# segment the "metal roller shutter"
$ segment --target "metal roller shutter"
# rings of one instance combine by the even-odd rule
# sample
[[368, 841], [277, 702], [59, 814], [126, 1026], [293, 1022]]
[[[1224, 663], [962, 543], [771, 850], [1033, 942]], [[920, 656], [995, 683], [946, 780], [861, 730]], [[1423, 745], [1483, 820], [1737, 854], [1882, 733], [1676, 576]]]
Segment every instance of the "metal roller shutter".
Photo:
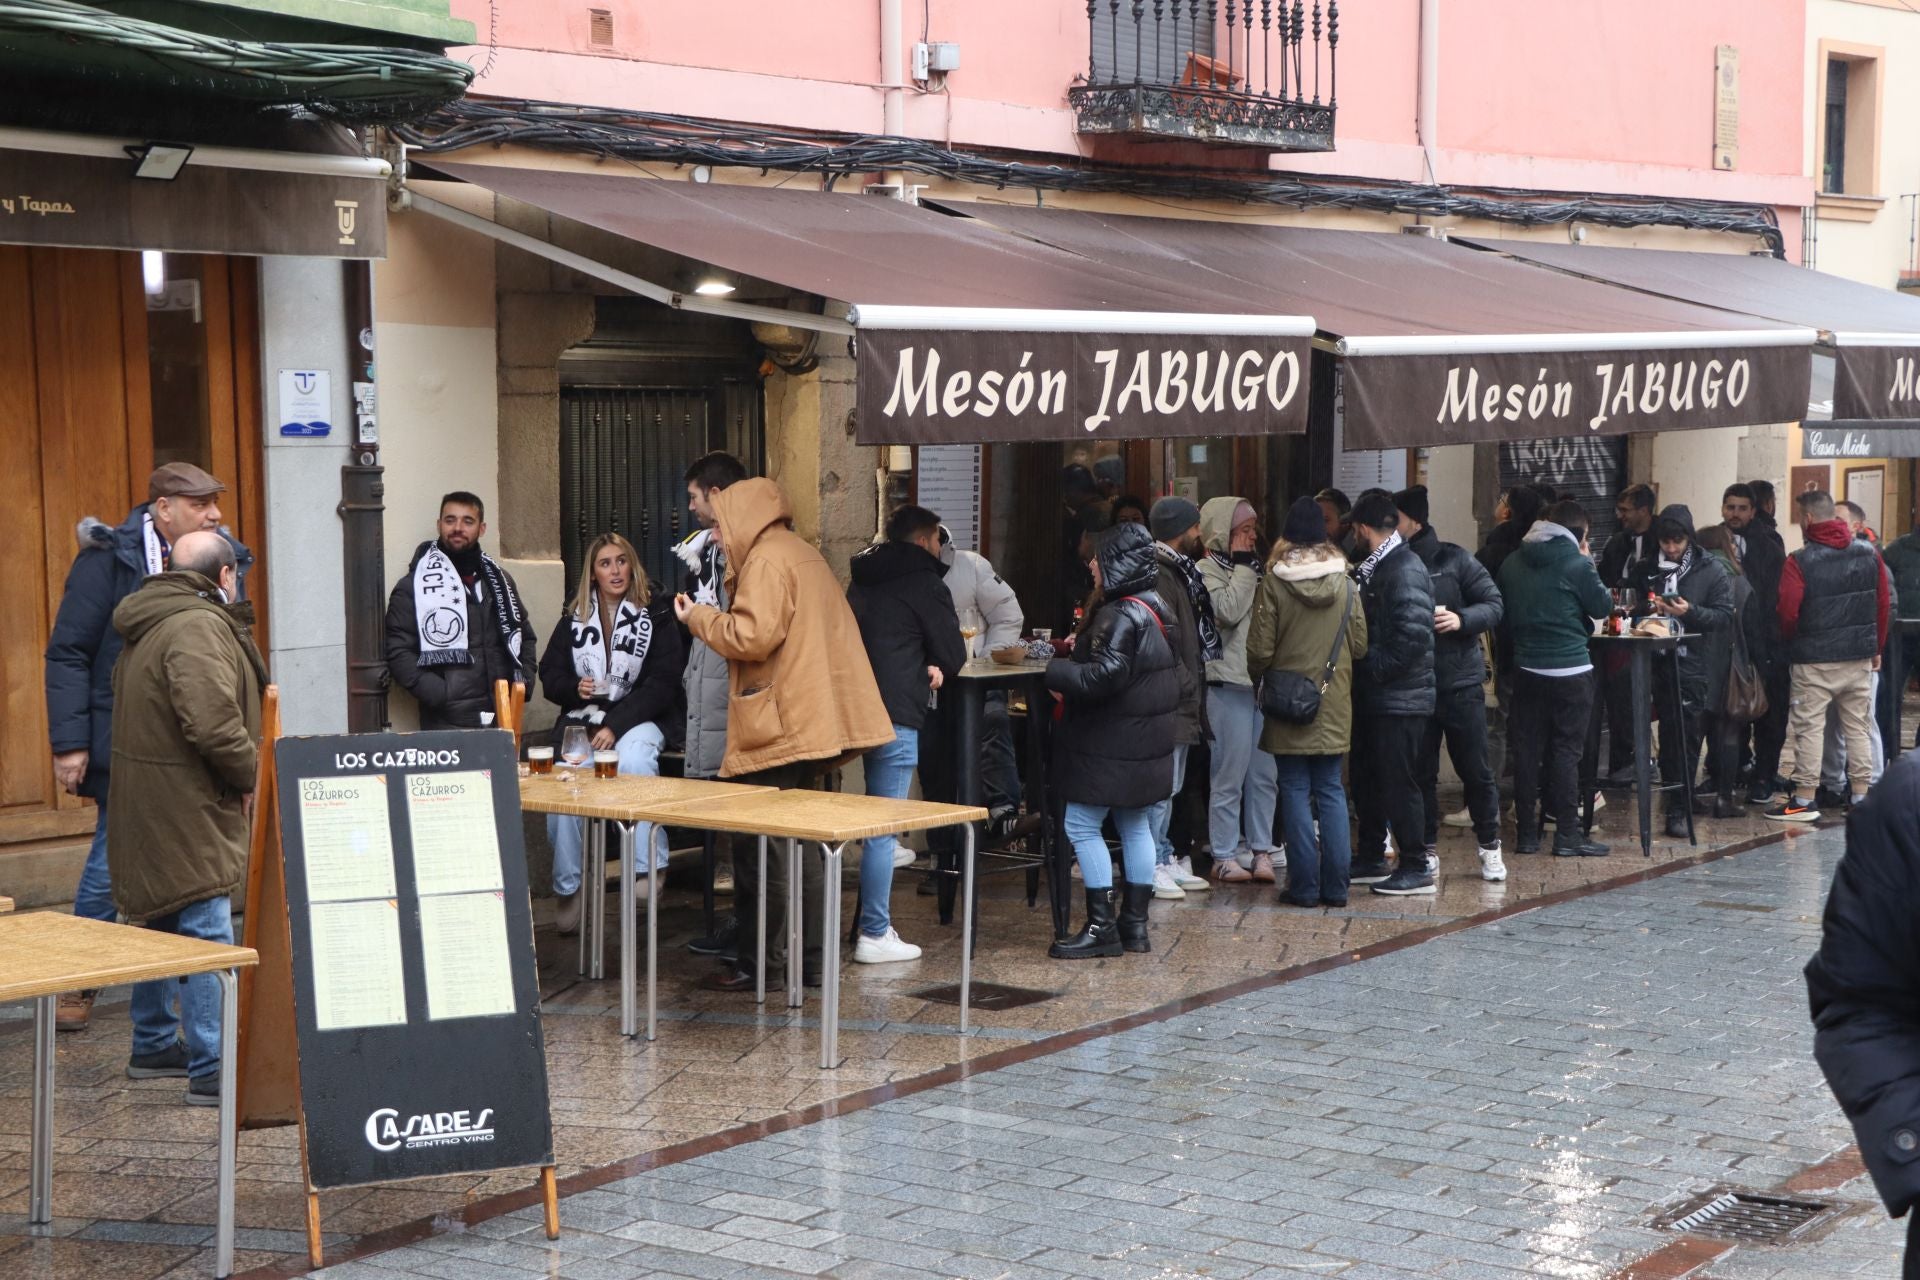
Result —
[[1586, 511], [1590, 522], [1589, 547], [1596, 556], [1618, 526], [1614, 510], [1614, 498], [1626, 485], [1627, 437], [1570, 436], [1557, 438], [1501, 443], [1499, 457], [1499, 481], [1502, 491], [1522, 483], [1544, 483], [1560, 491], [1570, 492]]

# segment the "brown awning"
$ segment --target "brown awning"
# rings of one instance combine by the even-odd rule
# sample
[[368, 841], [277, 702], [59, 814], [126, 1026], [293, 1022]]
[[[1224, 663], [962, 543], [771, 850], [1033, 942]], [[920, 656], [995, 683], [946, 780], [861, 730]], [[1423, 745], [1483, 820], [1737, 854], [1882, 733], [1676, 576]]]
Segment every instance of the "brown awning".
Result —
[[1920, 416], [1920, 301], [1891, 290], [1796, 266], [1769, 256], [1634, 249], [1473, 238], [1465, 243], [1572, 275], [1820, 331], [1822, 342], [1833, 347], [1835, 358], [1830, 417], [1848, 420], [1910, 420]]
[[1813, 331], [1588, 280], [1424, 237], [1226, 222], [1154, 218], [956, 202], [941, 206], [1094, 261], [1203, 283], [1217, 299], [1272, 312], [1312, 314], [1343, 360], [1344, 439], [1352, 448], [1386, 448], [1589, 433], [1608, 434], [1795, 421], [1805, 412]]
[[784, 189], [650, 180], [612, 174], [542, 171], [435, 159], [431, 169], [572, 220], [724, 270], [852, 304], [858, 355], [857, 435], [862, 443], [927, 443], [1256, 434], [1305, 430], [1311, 317], [1273, 312], [1251, 298], [1224, 296], [1191, 270], [1146, 269], [1057, 249], [974, 221], [886, 198]]

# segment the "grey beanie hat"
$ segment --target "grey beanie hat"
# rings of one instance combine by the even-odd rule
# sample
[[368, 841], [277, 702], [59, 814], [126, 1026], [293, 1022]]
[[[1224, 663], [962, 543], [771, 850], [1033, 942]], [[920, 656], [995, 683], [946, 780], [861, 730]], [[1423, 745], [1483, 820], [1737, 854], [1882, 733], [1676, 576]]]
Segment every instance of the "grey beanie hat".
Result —
[[1177, 496], [1167, 496], [1155, 501], [1149, 513], [1148, 522], [1150, 530], [1156, 540], [1163, 542], [1169, 542], [1199, 524], [1201, 512], [1195, 504], [1183, 497]]

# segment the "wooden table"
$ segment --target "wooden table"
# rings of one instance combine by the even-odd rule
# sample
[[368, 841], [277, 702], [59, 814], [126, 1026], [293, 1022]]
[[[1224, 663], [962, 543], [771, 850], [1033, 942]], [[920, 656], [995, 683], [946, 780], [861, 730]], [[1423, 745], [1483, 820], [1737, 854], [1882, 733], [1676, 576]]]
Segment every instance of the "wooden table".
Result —
[[985, 808], [830, 792], [783, 790], [746, 795], [720, 806], [707, 802], [661, 807], [656, 818], [682, 827], [759, 835], [759, 900], [756, 907], [756, 1001], [764, 1004], [766, 967], [765, 902], [767, 837], [787, 840], [789, 941], [787, 977], [789, 1007], [801, 1006], [804, 960], [801, 844], [820, 844], [825, 861], [822, 921], [823, 943], [831, 948], [831, 962], [822, 966], [821, 1068], [837, 1066], [842, 853], [853, 840], [960, 825], [964, 828], [962, 951], [960, 1030], [968, 1030], [972, 943], [975, 838], [974, 825], [988, 817]]
[[[1644, 857], [1651, 857], [1653, 794], [1651, 744], [1652, 702], [1652, 660], [1657, 656], [1668, 657], [1675, 714], [1685, 719], [1678, 653], [1683, 642], [1691, 637], [1696, 643], [1708, 643], [1711, 638], [1694, 632], [1683, 636], [1590, 636], [1590, 649], [1598, 664], [1608, 653], [1625, 652], [1629, 655], [1635, 779], [1640, 837]], [[1684, 802], [1690, 844], [1697, 844], [1693, 810], [1693, 777], [1695, 762], [1688, 759], [1681, 768]], [[1582, 782], [1582, 826], [1592, 829], [1594, 788]], [[1680, 742], [1685, 742], [1684, 724], [1678, 727]]]
[[14, 909], [14, 902], [10, 897], [0, 896], [0, 914], [11, 913]]
[[0, 917], [0, 1002], [34, 1001], [34, 1066], [30, 1152], [30, 1227], [45, 1234], [52, 1221], [53, 1092], [56, 998], [68, 992], [211, 973], [219, 979], [222, 996], [222, 1027], [217, 1178], [216, 1277], [232, 1274], [236, 1151], [234, 1087], [238, 1065], [237, 1042], [238, 1005], [235, 969], [258, 964], [255, 950], [56, 912], [43, 912]]
[[[522, 810], [588, 819], [591, 839], [583, 841], [581, 892], [586, 894], [581, 932], [582, 966], [596, 980], [603, 976], [605, 886], [604, 859], [605, 826], [611, 824], [620, 832], [621, 1034], [636, 1035], [634, 935], [637, 827], [666, 821], [678, 805], [708, 808], [772, 789], [710, 780], [624, 775], [601, 779], [582, 769], [577, 780], [561, 765], [551, 774], [520, 778]], [[647, 895], [647, 1040], [655, 1039], [657, 1027], [657, 916], [660, 885]], [[696, 821], [679, 824], [700, 827]]]

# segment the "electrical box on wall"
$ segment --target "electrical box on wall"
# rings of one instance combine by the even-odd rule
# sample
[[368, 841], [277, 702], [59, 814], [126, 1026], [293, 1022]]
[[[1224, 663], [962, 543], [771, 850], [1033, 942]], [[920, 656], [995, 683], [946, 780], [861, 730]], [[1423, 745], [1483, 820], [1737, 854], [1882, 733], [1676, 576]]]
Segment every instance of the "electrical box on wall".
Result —
[[956, 42], [916, 42], [913, 47], [911, 76], [915, 81], [925, 82], [930, 80], [936, 75], [944, 75], [960, 68], [960, 45]]

